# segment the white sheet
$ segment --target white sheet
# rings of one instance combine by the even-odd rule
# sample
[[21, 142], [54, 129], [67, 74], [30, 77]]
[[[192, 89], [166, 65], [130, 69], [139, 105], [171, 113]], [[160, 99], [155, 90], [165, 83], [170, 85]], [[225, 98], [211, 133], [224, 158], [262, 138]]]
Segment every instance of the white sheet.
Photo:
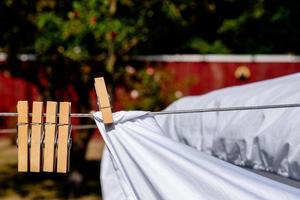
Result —
[[[300, 180], [300, 108], [291, 108], [287, 109], [278, 109], [247, 111], [221, 112], [158, 116], [155, 117], [167, 136], [175, 140], [222, 159], [238, 165], [246, 166], [262, 170], [271, 171], [284, 176]], [[190, 109], [201, 108], [213, 108], [237, 106], [243, 106], [277, 104], [300, 103], [300, 73], [292, 75], [242, 86], [228, 88], [216, 91], [200, 96], [186, 97], [179, 100], [170, 105], [166, 110]]]
[[[268, 199], [293, 200], [300, 199], [300, 190], [276, 182], [252, 173], [218, 159], [205, 154], [195, 149], [179, 143], [163, 135], [166, 135], [159, 126], [154, 118], [144, 112], [119, 112], [114, 114], [114, 126], [107, 129], [100, 120], [100, 113], [95, 113], [96, 122], [109, 150], [107, 158], [113, 165], [108, 175], [114, 178], [110, 180], [117, 180], [117, 184], [113, 183], [109, 189], [109, 179], [102, 179], [104, 189], [104, 200], [136, 199], [145, 200], [155, 200], [159, 199], [168, 200], [179, 200], [183, 199], [196, 200], [231, 200], [241, 199], [245, 200], [260, 199]], [[106, 173], [100, 176], [105, 177]]]

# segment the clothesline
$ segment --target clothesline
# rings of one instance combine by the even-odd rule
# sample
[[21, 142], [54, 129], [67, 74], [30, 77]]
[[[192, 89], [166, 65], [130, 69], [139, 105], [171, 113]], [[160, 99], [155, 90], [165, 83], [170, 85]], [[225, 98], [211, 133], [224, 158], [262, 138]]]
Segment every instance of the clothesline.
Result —
[[[72, 130], [83, 130], [92, 129], [96, 129], [97, 127], [96, 125], [90, 124], [88, 125], [72, 125]], [[8, 134], [17, 133], [17, 129], [13, 128], [9, 128], [5, 129], [0, 129], [0, 135], [3, 134]]]
[[300, 107], [300, 104], [280, 104], [276, 105], [270, 105], [252, 106], [247, 106], [233, 107], [215, 108], [209, 108], [197, 109], [181, 110], [163, 111], [154, 112], [150, 112], [150, 114], [155, 115], [174, 114], [182, 114], [195, 113], [212, 112], [216, 112], [233, 111], [252, 110], [272, 109], [285, 108], [293, 108]]
[[[270, 105], [254, 106], [234, 107], [214, 108], [195, 109], [183, 110], [162, 111], [154, 112], [149, 112], [149, 114], [154, 115], [175, 114], [186, 114], [191, 113], [212, 112], [219, 112], [228, 111], [249, 110], [269, 109], [286, 108], [300, 107], [300, 104], [282, 104], [278, 105]], [[76, 125], [71, 128], [74, 130], [93, 129], [98, 127], [95, 125]], [[71, 117], [86, 117], [93, 118], [93, 114], [91, 113], [73, 113], [72, 112]], [[18, 113], [2, 112], [4, 113], [0, 113], [0, 117], [14, 117], [18, 116]], [[18, 130], [14, 129], [0, 129], [0, 134], [3, 133], [14, 133]]]
[[[231, 111], [252, 110], [270, 109], [287, 108], [295, 108], [300, 107], [300, 104], [280, 104], [278, 105], [270, 105], [252, 106], [234, 107], [214, 108], [193, 109], [185, 110], [178, 110], [166, 111], [150, 112], [147, 114], [155, 115], [176, 114], [200, 113], [207, 112], [218, 112]], [[93, 114], [91, 113], [73, 113], [72, 112], [71, 117], [76, 118], [80, 118], [84, 117], [89, 118], [93, 118]], [[72, 129], [75, 130], [89, 129], [93, 129], [97, 127], [94, 125], [74, 125]], [[0, 117], [17, 117], [19, 113], [9, 112], [0, 112]], [[0, 134], [3, 133], [15, 133], [17, 129], [0, 129]], [[29, 115], [31, 116], [31, 112]]]
[[[195, 109], [181, 110], [163, 111], [159, 111], [153, 112], [155, 111], [150, 111], [149, 114], [154, 115], [174, 114], [184, 114], [193, 113], [212, 112], [217, 112], [247, 110], [255, 110], [268, 109], [287, 108], [291, 108], [300, 107], [300, 104], [280, 104], [278, 105], [271, 105], [251, 106], [232, 107], [216, 108], [211, 108]], [[93, 114], [91, 113], [72, 113], [69, 115], [73, 118], [93, 118]], [[9, 112], [0, 112], [0, 117], [17, 117], [19, 113]], [[31, 113], [28, 114], [31, 116]], [[44, 116], [46, 115], [44, 112]]]
[[[295, 108], [300, 107], [300, 104], [279, 104], [277, 105], [270, 105], [250, 106], [229, 107], [217, 108], [210, 108], [194, 109], [182, 110], [162, 111], [156, 111], [158, 112], [151, 111], [147, 114], [155, 115], [176, 114], [200, 113], [209, 112], [217, 112], [232, 111], [253, 110], [271, 109], [286, 108]], [[71, 112], [70, 117], [75, 118], [93, 118], [93, 114], [91, 113], [72, 113]], [[0, 112], [0, 117], [17, 117], [19, 113], [11, 112]], [[45, 112], [43, 115], [46, 116]], [[31, 116], [31, 113], [28, 114]]]
[[[91, 113], [72, 113], [71, 112], [70, 117], [75, 118], [84, 118], [84, 117], [88, 118], [92, 118], [93, 116], [93, 114]], [[18, 115], [18, 113], [14, 112], [0, 112], [0, 117], [17, 117]], [[32, 113], [29, 113], [29, 116], [32, 116]], [[46, 113], [43, 113], [43, 116], [46, 116]], [[56, 115], [59, 116], [59, 114]]]

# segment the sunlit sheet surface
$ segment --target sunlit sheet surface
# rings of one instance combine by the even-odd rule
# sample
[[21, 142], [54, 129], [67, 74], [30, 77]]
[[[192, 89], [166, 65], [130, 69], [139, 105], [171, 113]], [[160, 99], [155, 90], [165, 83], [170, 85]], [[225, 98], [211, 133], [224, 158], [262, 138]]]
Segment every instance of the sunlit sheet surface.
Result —
[[[234, 164], [272, 172], [282, 176], [289, 177], [300, 180], [300, 108], [282, 108], [278, 109], [239, 111], [170, 115], [156, 116], [157, 121], [168, 137], [204, 152], [210, 154]], [[180, 99], [169, 106], [166, 110], [192, 109], [199, 108], [213, 108], [243, 106], [288, 104], [295, 103], [300, 104], [300, 73], [241, 86], [232, 87], [216, 91], [200, 96], [187, 97]]]

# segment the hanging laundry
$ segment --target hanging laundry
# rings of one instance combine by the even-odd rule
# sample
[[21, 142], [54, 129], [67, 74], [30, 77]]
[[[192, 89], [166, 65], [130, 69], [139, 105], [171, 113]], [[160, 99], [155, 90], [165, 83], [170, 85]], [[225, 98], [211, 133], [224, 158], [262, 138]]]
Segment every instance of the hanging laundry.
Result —
[[[174, 140], [192, 147], [206, 153], [210, 154], [234, 164], [276, 173], [282, 176], [289, 177], [300, 180], [300, 139], [299, 135], [300, 125], [300, 108], [284, 108], [276, 109], [221, 112], [200, 113], [176, 115], [159, 115], [155, 117], [166, 135]], [[241, 86], [232, 87], [219, 90], [200, 96], [187, 97], [180, 99], [169, 106], [166, 110], [192, 109], [199, 108], [217, 108], [237, 106], [270, 105], [274, 105], [296, 103], [300, 103], [300, 73]]]
[[[179, 200], [183, 199], [196, 200], [231, 200], [241, 199], [245, 200], [260, 199], [268, 199], [293, 200], [300, 199], [300, 190], [274, 181], [247, 171], [241, 168], [228, 163], [201, 152], [196, 149], [177, 142], [167, 137], [168, 134], [163, 131], [158, 124], [155, 118], [146, 112], [136, 111], [130, 112], [120, 112], [114, 113], [114, 124], [111, 126], [105, 126], [101, 119], [101, 115], [99, 112], [94, 114], [95, 119], [108, 149], [105, 158], [110, 162], [112, 167], [108, 175], [114, 178], [110, 181], [118, 181], [109, 186], [109, 179], [102, 180], [102, 186], [111, 191], [104, 191], [104, 200], [111, 200], [130, 199], [135, 200], [155, 200], [159, 199], [170, 200]], [[106, 175], [102, 173], [102, 178]], [[114, 192], [116, 195], [110, 194]]]

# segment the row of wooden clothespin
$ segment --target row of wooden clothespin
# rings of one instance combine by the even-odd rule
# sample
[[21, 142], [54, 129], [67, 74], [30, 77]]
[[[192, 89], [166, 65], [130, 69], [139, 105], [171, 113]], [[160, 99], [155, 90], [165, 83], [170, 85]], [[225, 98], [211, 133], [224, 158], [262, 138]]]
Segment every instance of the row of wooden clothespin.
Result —
[[[47, 101], [46, 106], [46, 114], [43, 114], [43, 102], [33, 102], [31, 118], [31, 122], [29, 122], [29, 116], [28, 101], [19, 101], [17, 105], [18, 119], [17, 125], [18, 135], [17, 143], [18, 149], [18, 172], [52, 172], [65, 173], [69, 171], [71, 140], [71, 102], [59, 102], [59, 112], [58, 110], [58, 102], [51, 101]], [[95, 87], [98, 100], [99, 109], [102, 113], [103, 122], [108, 125], [113, 123], [112, 111], [104, 79], [105, 78], [101, 77], [99, 78], [95, 78]]]

